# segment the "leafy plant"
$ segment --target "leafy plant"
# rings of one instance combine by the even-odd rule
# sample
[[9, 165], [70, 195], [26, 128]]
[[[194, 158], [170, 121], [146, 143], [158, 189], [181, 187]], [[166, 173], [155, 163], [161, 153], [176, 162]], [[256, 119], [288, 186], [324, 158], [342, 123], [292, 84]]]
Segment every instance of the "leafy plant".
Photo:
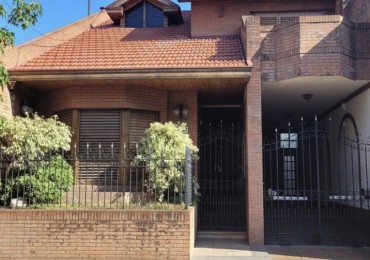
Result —
[[2, 147], [2, 152], [4, 155], [11, 156], [14, 160], [12, 167], [16, 167], [21, 169], [25, 169], [32, 166], [33, 163], [51, 153], [58, 151], [59, 149], [68, 150], [70, 149], [71, 136], [71, 131], [70, 127], [59, 121], [57, 116], [46, 118], [41, 117], [36, 114], [32, 115], [27, 115], [27, 117], [16, 117], [8, 119], [4, 119], [4, 123], [0, 127], [0, 144]]
[[[73, 182], [73, 171], [71, 166], [60, 156], [53, 155], [61, 149], [66, 150], [70, 150], [71, 134], [70, 127], [59, 121], [56, 115], [50, 118], [44, 118], [35, 114], [24, 117], [16, 117], [8, 119], [4, 119], [3, 123], [0, 127], [0, 138], [1, 152], [3, 157], [9, 157], [11, 162], [8, 166], [7, 173], [7, 182], [3, 186], [1, 191], [2, 197], [2, 201], [7, 201], [15, 196], [20, 197], [24, 197], [28, 203], [40, 203], [51, 202], [57, 200], [61, 197], [63, 192], [71, 186]], [[12, 177], [8, 172], [13, 172]]]
[[136, 157], [135, 158], [136, 161], [146, 161], [149, 173], [149, 185], [155, 192], [158, 201], [163, 202], [167, 193], [182, 195], [184, 181], [183, 181], [185, 161], [185, 151], [187, 146], [192, 152], [193, 159], [197, 159], [198, 148], [193, 143], [188, 134], [186, 133], [187, 127], [185, 123], [173, 124], [175, 123], [169, 122], [164, 124], [156, 122], [151, 124], [150, 127], [146, 131], [146, 136], [139, 143]]
[[59, 155], [51, 157], [50, 161], [40, 164], [35, 173], [25, 172], [20, 176], [12, 179], [8, 179], [2, 199], [4, 201], [17, 197], [23, 197], [27, 203], [32, 204], [40, 203], [41, 204], [57, 202], [62, 197], [63, 193], [71, 188], [73, 184], [73, 180], [74, 176], [72, 167]]

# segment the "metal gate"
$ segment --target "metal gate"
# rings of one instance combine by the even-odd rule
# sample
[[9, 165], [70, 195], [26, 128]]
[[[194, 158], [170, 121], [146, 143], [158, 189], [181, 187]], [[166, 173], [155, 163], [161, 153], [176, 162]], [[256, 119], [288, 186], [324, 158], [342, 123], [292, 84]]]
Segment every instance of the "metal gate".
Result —
[[[270, 244], [314, 244], [337, 245], [370, 245], [370, 201], [369, 190], [370, 148], [369, 143], [361, 143], [355, 122], [349, 117], [344, 119], [339, 131], [332, 129], [331, 120], [324, 126], [319, 124], [317, 120], [310, 124], [302, 120], [296, 127], [289, 125], [285, 132], [276, 130], [271, 138], [265, 138], [264, 149], [264, 189], [265, 243]], [[349, 122], [346, 127], [345, 120]]]
[[231, 123], [227, 125], [220, 120], [220, 123], [203, 125], [200, 128], [199, 152], [200, 158], [199, 173], [201, 200], [199, 204], [199, 230], [225, 231], [245, 231], [245, 176], [243, 170], [243, 141], [242, 128]]

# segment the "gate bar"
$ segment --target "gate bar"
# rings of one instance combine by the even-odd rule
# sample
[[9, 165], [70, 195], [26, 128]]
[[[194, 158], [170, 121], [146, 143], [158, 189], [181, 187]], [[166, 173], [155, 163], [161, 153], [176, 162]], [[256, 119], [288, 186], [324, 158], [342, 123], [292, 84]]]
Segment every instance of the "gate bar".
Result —
[[320, 182], [320, 178], [319, 153], [319, 143], [318, 136], [319, 138], [318, 128], [318, 124], [317, 117], [315, 114], [315, 139], [316, 159], [316, 166], [317, 186], [317, 194], [318, 214], [319, 242], [321, 245], [322, 243], [322, 225], [321, 220], [322, 222], [321, 215], [321, 195]]

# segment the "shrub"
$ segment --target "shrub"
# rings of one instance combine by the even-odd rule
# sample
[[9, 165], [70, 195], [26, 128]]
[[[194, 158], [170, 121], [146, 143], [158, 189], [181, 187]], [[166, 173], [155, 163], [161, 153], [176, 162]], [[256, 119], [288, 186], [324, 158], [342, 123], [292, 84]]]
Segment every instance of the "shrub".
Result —
[[40, 204], [56, 202], [62, 197], [63, 193], [71, 188], [73, 184], [73, 180], [74, 176], [72, 167], [59, 155], [52, 157], [50, 160], [42, 164], [36, 169], [35, 173], [24, 172], [24, 174], [18, 177], [8, 180], [5, 186], [5, 193], [2, 199], [5, 201], [17, 197], [23, 197], [28, 204], [42, 203]]
[[[2, 124], [0, 124], [0, 142], [2, 155], [12, 161], [7, 166], [7, 181], [0, 191], [2, 195], [0, 199], [4, 202], [16, 196], [23, 196], [27, 203], [45, 203], [54, 201], [60, 199], [63, 192], [71, 186], [73, 182], [73, 171], [71, 166], [60, 156], [54, 155], [61, 150], [70, 150], [71, 134], [70, 127], [59, 121], [56, 115], [47, 119], [34, 114], [24, 117], [3, 118]], [[16, 173], [16, 176], [10, 176], [10, 172]]]
[[151, 124], [150, 127], [146, 131], [146, 136], [139, 142], [137, 154], [135, 158], [136, 161], [148, 161], [147, 165], [149, 173], [149, 185], [155, 190], [157, 198], [161, 203], [164, 199], [167, 191], [171, 189], [171, 193], [179, 193], [183, 190], [184, 180], [183, 182], [185, 159], [185, 150], [187, 146], [193, 152], [193, 159], [197, 159], [198, 148], [193, 143], [186, 131], [187, 127], [185, 123], [173, 124], [175, 123], [169, 122], [164, 124], [156, 122]]
[[70, 149], [71, 135], [70, 127], [59, 121], [57, 115], [46, 119], [35, 114], [25, 117], [16, 117], [9, 119], [4, 119], [4, 123], [0, 125], [0, 144], [2, 147], [3, 154], [10, 156], [15, 160], [12, 166], [21, 169], [26, 169], [27, 165], [32, 162], [43, 158], [50, 153], [52, 153], [61, 149], [68, 150]]

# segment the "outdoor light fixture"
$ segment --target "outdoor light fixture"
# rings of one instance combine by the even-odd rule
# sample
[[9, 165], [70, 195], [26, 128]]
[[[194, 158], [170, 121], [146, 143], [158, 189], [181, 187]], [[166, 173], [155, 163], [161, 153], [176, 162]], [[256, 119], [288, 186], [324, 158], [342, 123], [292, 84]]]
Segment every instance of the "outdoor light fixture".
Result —
[[23, 116], [27, 116], [28, 114], [32, 114], [34, 111], [32, 107], [31, 109], [30, 105], [29, 107], [25, 101], [24, 104], [21, 108], [21, 112]]
[[313, 94], [307, 93], [308, 94], [303, 94], [302, 96], [307, 102], [311, 100], [313, 96]]
[[178, 116], [180, 118], [186, 117], [188, 113], [188, 110], [185, 105], [181, 104], [179, 104], [178, 107], [176, 107], [173, 111], [174, 115]]

